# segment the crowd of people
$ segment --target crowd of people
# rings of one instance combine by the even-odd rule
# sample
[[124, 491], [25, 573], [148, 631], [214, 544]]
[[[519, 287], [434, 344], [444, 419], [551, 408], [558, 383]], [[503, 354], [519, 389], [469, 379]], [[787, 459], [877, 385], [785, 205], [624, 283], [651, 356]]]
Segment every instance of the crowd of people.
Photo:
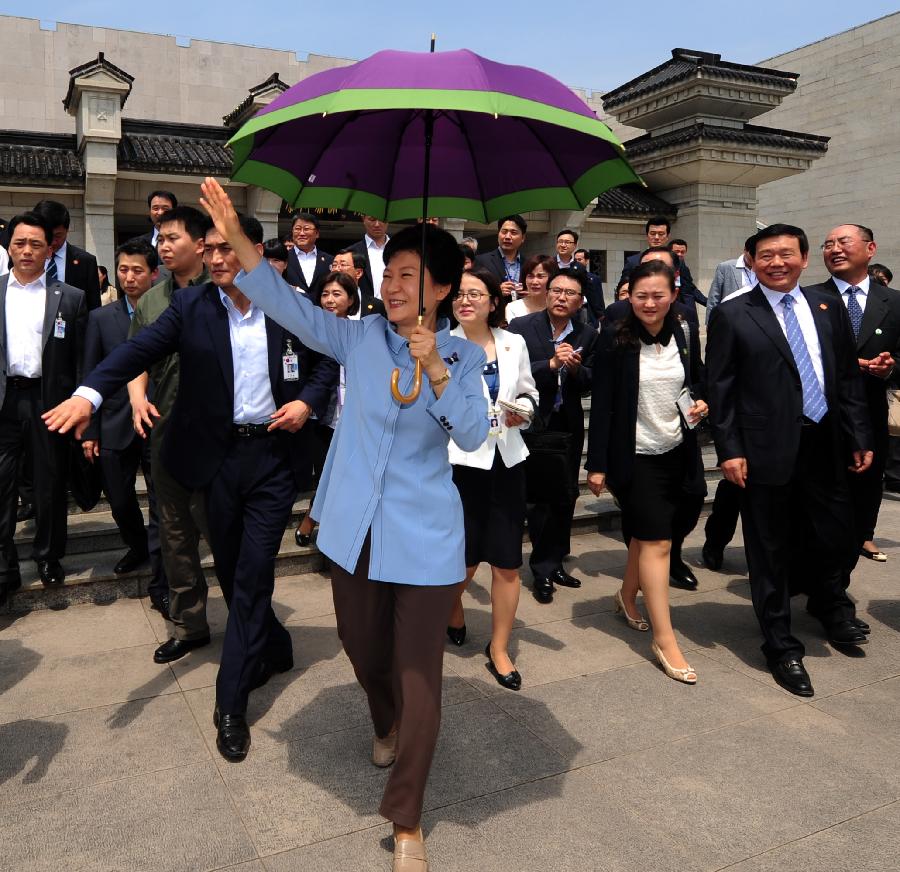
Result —
[[[621, 511], [628, 563], [614, 605], [632, 630], [650, 633], [652, 653], [668, 677], [689, 685], [701, 678], [679, 648], [669, 609], [669, 586], [696, 589], [699, 580], [682, 556], [683, 541], [698, 524], [707, 490], [701, 443], [713, 440], [723, 475], [705, 528], [704, 563], [717, 572], [741, 515], [753, 605], [763, 638], [762, 652], [776, 682], [791, 693], [813, 696], [802, 643], [791, 631], [791, 596], [801, 594], [837, 651], [867, 643], [869, 631], [847, 591], [859, 556], [884, 562], [874, 535], [885, 478], [899, 477], [888, 438], [888, 396], [900, 347], [900, 292], [888, 288], [890, 270], [876, 263], [873, 231], [853, 223], [834, 228], [820, 245], [829, 282], [801, 287], [811, 248], [803, 229], [774, 224], [749, 237], [740, 256], [720, 263], [707, 296], [697, 288], [686, 263], [687, 247], [661, 215], [646, 222], [647, 249], [629, 258], [608, 302], [574, 229], [559, 231], [555, 252], [525, 257], [528, 223], [518, 214], [498, 221], [497, 246], [457, 239], [427, 221], [393, 233], [378, 217], [362, 217], [363, 239], [331, 256], [318, 248], [319, 221], [313, 213], [295, 213], [289, 238], [266, 240], [257, 219], [237, 213], [221, 186], [208, 178], [196, 210], [162, 189], [147, 198], [152, 231], [117, 247], [112, 286], [104, 284], [95, 258], [65, 241], [70, 219], [64, 205], [45, 200], [9, 221], [0, 255], [0, 343], [0, 602], [21, 586], [15, 521], [34, 516], [33, 558], [45, 586], [63, 584], [68, 473], [76, 460], [96, 467], [126, 549], [116, 574], [151, 565], [150, 601], [166, 617], [172, 636], [153, 653], [156, 663], [170, 663], [211, 642], [199, 542], [208, 541], [228, 612], [213, 713], [219, 753], [230, 761], [244, 760], [252, 743], [246, 715], [250, 693], [294, 665], [291, 637], [272, 611], [276, 559], [299, 492], [315, 488], [315, 499], [293, 534], [299, 547], [315, 544], [330, 561], [338, 634], [370, 706], [374, 732], [371, 762], [391, 769], [380, 810], [395, 826], [395, 870], [428, 869], [420, 823], [424, 791], [440, 727], [443, 648], [466, 645], [466, 588], [482, 563], [490, 565], [492, 627], [484, 658], [497, 683], [514, 692], [524, 685], [509, 647], [522, 585], [523, 535], [531, 538], [529, 591], [542, 605], [583, 582], [565, 568], [582, 467], [591, 493], [611, 492]], [[139, 468], [147, 484], [150, 523], [146, 524], [134, 488]], [[388, 388], [393, 373], [409, 402], [399, 402]], [[697, 306], [707, 308], [705, 355]]]

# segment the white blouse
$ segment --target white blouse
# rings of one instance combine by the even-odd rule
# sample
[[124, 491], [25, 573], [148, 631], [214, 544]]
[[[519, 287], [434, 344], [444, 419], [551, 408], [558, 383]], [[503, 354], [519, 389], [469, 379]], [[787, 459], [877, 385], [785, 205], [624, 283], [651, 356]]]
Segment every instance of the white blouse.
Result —
[[644, 455], [659, 455], [676, 448], [683, 440], [680, 417], [677, 406], [677, 399], [684, 385], [685, 373], [677, 343], [673, 335], [666, 346], [641, 343], [639, 363], [639, 383], [636, 434], [636, 453]]

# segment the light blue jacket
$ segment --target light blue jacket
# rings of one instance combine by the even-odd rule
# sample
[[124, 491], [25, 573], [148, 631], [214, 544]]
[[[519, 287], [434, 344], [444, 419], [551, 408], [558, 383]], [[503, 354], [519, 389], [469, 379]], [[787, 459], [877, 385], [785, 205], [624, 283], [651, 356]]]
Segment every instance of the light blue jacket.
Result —
[[312, 304], [305, 295], [296, 293], [264, 260], [251, 273], [239, 275], [236, 283], [242, 292], [276, 321], [296, 335], [306, 346], [336, 359], [346, 370], [346, 399], [319, 483], [312, 514], [321, 523], [317, 546], [328, 557], [349, 572], [354, 571], [367, 533], [371, 530], [369, 579], [414, 585], [449, 585], [465, 578], [463, 514], [448, 458], [449, 439], [468, 452], [484, 443], [489, 427], [482, 382], [483, 350], [472, 343], [450, 335], [449, 324], [443, 321], [437, 334], [437, 349], [451, 371], [451, 379], [438, 400], [424, 377], [420, 395], [414, 403], [401, 407], [390, 394], [390, 376], [395, 367], [401, 368], [400, 391], [409, 393], [415, 367], [405, 341], [382, 316], [374, 315], [358, 320], [342, 319]]

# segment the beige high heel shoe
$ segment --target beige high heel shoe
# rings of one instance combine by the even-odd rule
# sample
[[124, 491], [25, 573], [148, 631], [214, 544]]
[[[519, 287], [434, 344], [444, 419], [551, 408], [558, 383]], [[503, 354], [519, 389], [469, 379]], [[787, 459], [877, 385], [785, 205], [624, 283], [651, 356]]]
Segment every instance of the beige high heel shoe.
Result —
[[627, 621], [629, 627], [638, 631], [645, 632], [649, 630], [649, 623], [641, 614], [638, 619], [631, 618], [628, 614], [621, 594], [621, 590], [617, 590], [615, 594], [615, 601], [616, 605], [615, 609], [616, 613], [621, 613]]
[[398, 732], [396, 727], [385, 737], [381, 738], [376, 735], [373, 740], [372, 762], [376, 767], [383, 768], [389, 767], [394, 763], [396, 756], [398, 737]]
[[427, 852], [424, 841], [405, 839], [399, 840], [395, 839], [395, 843], [392, 870], [396, 872], [428, 872]]
[[674, 680], [691, 685], [697, 684], [697, 673], [689, 664], [687, 668], [675, 668], [670, 665], [657, 644], [653, 641], [651, 648], [658, 661], [667, 675]]

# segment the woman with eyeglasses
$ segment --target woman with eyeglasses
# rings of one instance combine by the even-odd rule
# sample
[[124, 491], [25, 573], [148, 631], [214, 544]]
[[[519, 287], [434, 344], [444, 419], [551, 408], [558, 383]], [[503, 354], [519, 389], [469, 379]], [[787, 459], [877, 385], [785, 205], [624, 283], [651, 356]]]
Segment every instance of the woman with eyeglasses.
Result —
[[522, 270], [524, 292], [518, 298], [507, 305], [505, 311], [505, 318], [507, 325], [516, 318], [545, 310], [547, 306], [547, 288], [549, 282], [558, 270], [556, 259], [545, 255], [536, 255], [527, 259], [524, 264]]
[[[675, 513], [685, 493], [704, 494], [706, 489], [702, 459], [694, 428], [707, 413], [704, 392], [704, 374], [697, 331], [683, 328], [685, 323], [671, 311], [676, 295], [674, 271], [659, 260], [642, 263], [630, 274], [630, 305], [624, 319], [608, 325], [602, 332], [594, 370], [587, 462], [589, 488], [597, 496], [608, 487], [622, 510], [624, 527], [632, 530], [623, 585], [615, 596], [616, 608], [633, 630], [653, 632], [652, 651], [669, 678], [688, 684], [696, 684], [697, 674], [681, 652], [672, 627], [668, 598], [670, 553]], [[641, 590], [650, 620], [648, 624], [636, 607], [636, 596]]]
[[[524, 459], [529, 455], [519, 430], [528, 427], [537, 406], [537, 392], [524, 339], [499, 328], [503, 300], [499, 280], [490, 272], [479, 267], [463, 274], [459, 291], [453, 301], [453, 313], [459, 324], [451, 334], [479, 345], [487, 355], [482, 374], [485, 396], [489, 404], [489, 433], [484, 443], [475, 451], [464, 451], [451, 442], [449, 449], [454, 481], [462, 499], [466, 538], [466, 577], [460, 588], [447, 631], [450, 641], [459, 647], [465, 642], [466, 630], [462, 594], [482, 561], [491, 565], [492, 637], [485, 650], [490, 671], [500, 686], [519, 691], [522, 679], [509, 657], [508, 646], [518, 604], [525, 514]], [[521, 406], [527, 413], [520, 414], [500, 405], [501, 401]]]

